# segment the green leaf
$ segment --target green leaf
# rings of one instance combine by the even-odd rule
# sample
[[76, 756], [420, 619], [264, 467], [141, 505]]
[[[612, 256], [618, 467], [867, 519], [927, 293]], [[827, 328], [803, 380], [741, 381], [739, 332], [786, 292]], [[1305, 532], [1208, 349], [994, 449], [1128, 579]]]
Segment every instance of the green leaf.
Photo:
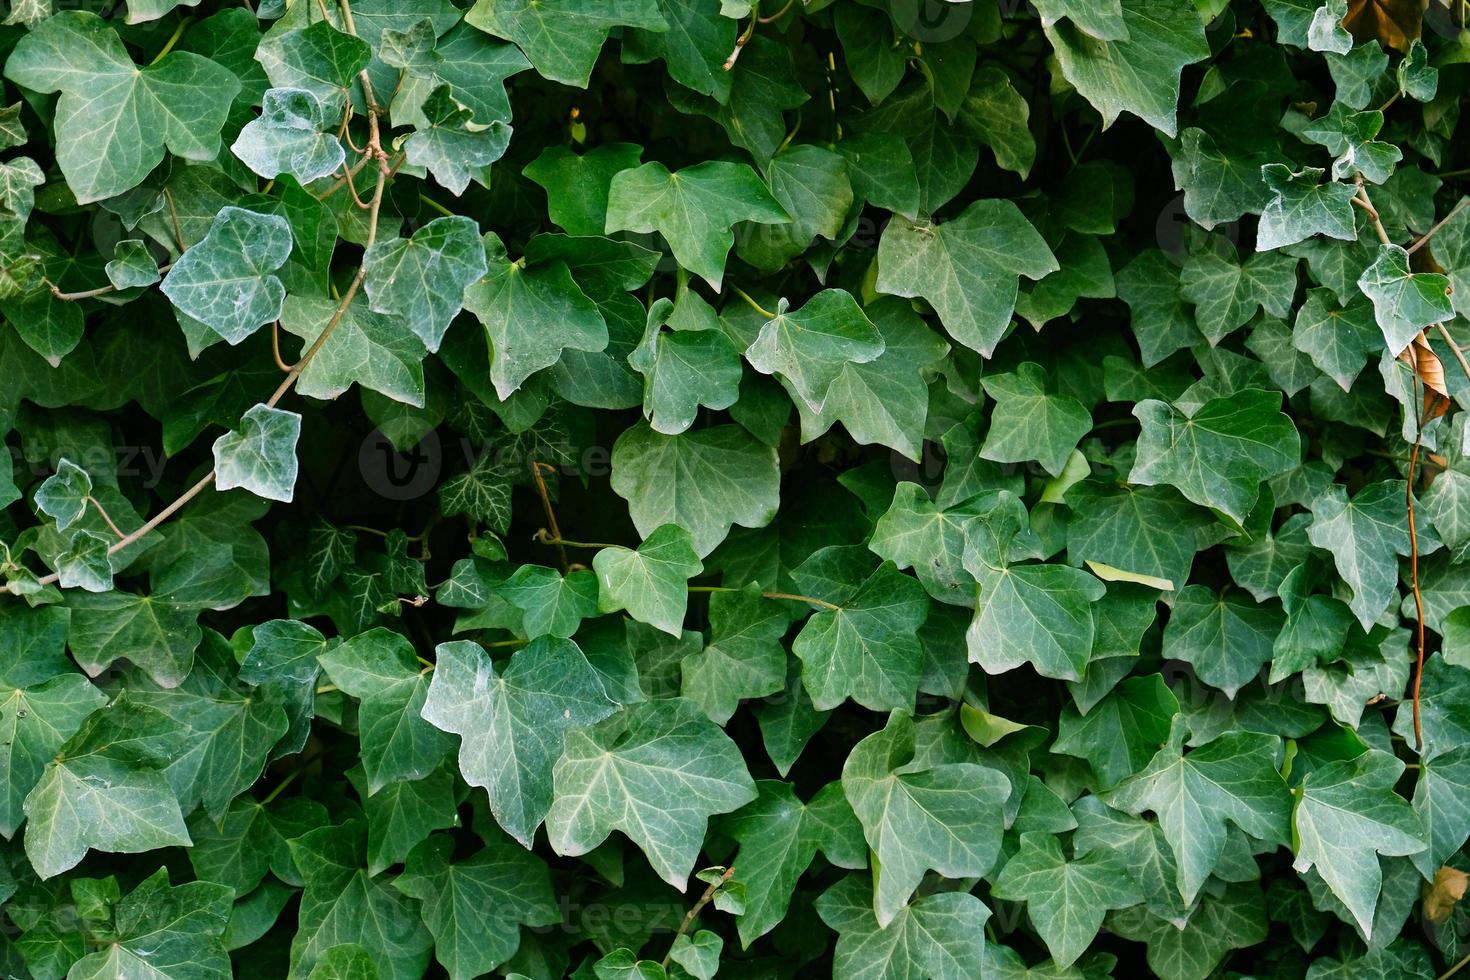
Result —
[[1000, 848], [1001, 805], [1010, 794], [1010, 783], [1000, 772], [970, 763], [927, 765], [917, 761], [914, 722], [907, 714], [894, 711], [884, 729], [855, 744], [843, 766], [842, 786], [881, 871], [873, 889], [871, 908], [881, 929], [905, 924], [898, 920], [928, 869], [952, 878], [987, 875], [996, 860]]
[[422, 669], [407, 638], [386, 629], [377, 628], [356, 636], [318, 656], [318, 661], [335, 687], [358, 700], [362, 766], [366, 774], [369, 794], [376, 793], [389, 783], [403, 779], [420, 779], [432, 772], [450, 751], [452, 743], [448, 736], [421, 717], [431, 679], [428, 671]]
[[119, 291], [152, 285], [160, 280], [158, 266], [143, 241], [136, 239], [127, 239], [117, 243], [114, 250], [114, 258], [108, 262], [105, 268], [109, 282]]
[[229, 920], [232, 891], [221, 885], [198, 881], [171, 887], [167, 869], [159, 868], [112, 908], [111, 934], [105, 947], [78, 960], [67, 974], [78, 978], [154, 977], [175, 980], [229, 976], [232, 968], [222, 939]]
[[453, 980], [465, 980], [484, 975], [511, 958], [520, 943], [520, 926], [540, 927], [559, 924], [562, 918], [555, 901], [548, 870], [543, 862], [507, 841], [493, 841], [467, 858], [453, 860], [454, 840], [446, 835], [435, 835], [416, 848], [408, 857], [404, 873], [392, 882], [399, 891], [422, 902], [422, 916], [435, 941], [435, 956]]
[[466, 640], [440, 645], [436, 655], [437, 666], [421, 714], [437, 728], [460, 736], [459, 769], [466, 782], [486, 789], [498, 824], [528, 848], [552, 801], [551, 767], [562, 751], [566, 731], [599, 721], [616, 710], [597, 675], [575, 643], [546, 636], [513, 654], [499, 672], [484, 651]]
[[763, 527], [774, 518], [778, 502], [779, 468], [775, 450], [756, 441], [737, 426], [725, 425], [672, 436], [660, 435], [644, 424], [626, 430], [613, 446], [611, 487], [629, 503], [629, 514], [640, 533], [646, 536], [664, 524], [677, 524], [689, 532], [697, 557], [704, 558], [728, 535], [730, 526]]
[[284, 265], [293, 245], [289, 221], [277, 215], [265, 214], [228, 206], [219, 212], [205, 237], [181, 256], [165, 277], [161, 289], [180, 312], [204, 324], [231, 344], [238, 344], [263, 325], [281, 317], [286, 288], [274, 273]]
[[1449, 298], [1449, 280], [1445, 275], [1411, 272], [1407, 251], [1397, 245], [1384, 245], [1379, 249], [1377, 257], [1358, 279], [1358, 286], [1373, 303], [1376, 319], [1391, 354], [1398, 355], [1425, 326], [1454, 318], [1454, 311]]
[[1112, 485], [1085, 479], [1066, 493], [1073, 514], [1065, 530], [1068, 560], [1075, 564], [1094, 561], [1135, 574], [1167, 581], [1172, 592], [1186, 582], [1198, 548], [1197, 533], [1209, 523], [1207, 515], [1181, 498], [1178, 493], [1167, 487]]
[[1366, 632], [1398, 599], [1398, 556], [1408, 557], [1411, 551], [1405, 503], [1406, 487], [1402, 481], [1383, 481], [1363, 488], [1350, 499], [1345, 488], [1335, 485], [1311, 504], [1313, 519], [1307, 533], [1312, 544], [1331, 553], [1339, 573], [1353, 590], [1349, 605]]
[[542, 187], [547, 195], [549, 217], [570, 235], [579, 236], [602, 235], [605, 228], [610, 185], [616, 173], [639, 166], [642, 148], [630, 143], [605, 143], [578, 154], [563, 146], [549, 146], [523, 170], [524, 176]]
[[1376, 327], [1372, 305], [1361, 296], [1345, 304], [1339, 304], [1329, 288], [1309, 289], [1305, 301], [1298, 310], [1293, 328], [1293, 346], [1309, 356], [1318, 368], [1331, 377], [1345, 392], [1351, 390], [1354, 381], [1370, 357], [1382, 349], [1381, 335]]
[[818, 711], [836, 707], [849, 697], [871, 710], [910, 709], [917, 690], [922, 668], [922, 649], [916, 633], [928, 614], [928, 600], [917, 580], [900, 574], [891, 562], [885, 562], [864, 578], [840, 582], [841, 591], [832, 594], [838, 608], [825, 608], [811, 616], [792, 645], [792, 652], [803, 662], [802, 682]]
[[1272, 196], [1263, 211], [1257, 238], [1257, 248], [1262, 251], [1283, 247], [1317, 235], [1348, 241], [1358, 240], [1352, 201], [1356, 193], [1355, 185], [1336, 181], [1320, 184], [1324, 169], [1308, 167], [1296, 173], [1284, 164], [1268, 164], [1261, 168], [1262, 178]]
[[345, 159], [345, 151], [337, 136], [322, 131], [339, 121], [332, 118], [313, 93], [305, 89], [277, 88], [265, 92], [261, 115], [244, 126], [231, 149], [252, 171], [266, 178], [274, 178], [286, 172], [303, 184], [331, 175], [341, 167]]
[[1250, 388], [1232, 396], [1212, 399], [1193, 411], [1184, 411], [1152, 398], [1137, 403], [1133, 411], [1141, 425], [1136, 457], [1128, 478], [1132, 484], [1171, 485], [1190, 501], [1213, 509], [1242, 524], [1257, 499], [1260, 483], [1293, 469], [1299, 461], [1299, 439], [1292, 421], [1279, 411], [1280, 395]]
[[1020, 276], [1038, 280], [1059, 268], [1050, 248], [1012, 202], [1000, 200], [977, 201], [952, 220], [937, 225], [927, 221], [917, 223], [897, 214], [885, 229], [879, 245], [877, 289], [890, 295], [922, 298], [929, 302], [952, 338], [989, 358], [1012, 320]]
[[457, 196], [463, 194], [472, 179], [485, 183], [484, 175], [490, 166], [503, 155], [509, 145], [510, 128], [498, 118], [482, 125], [474, 120], [472, 111], [458, 103], [448, 86], [441, 86], [430, 94], [421, 105], [426, 124], [405, 140], [405, 155], [409, 163], [426, 168], [440, 184]]
[[604, 548], [594, 556], [593, 565], [599, 584], [599, 610], [603, 612], [626, 610], [633, 619], [646, 623], [677, 637], [682, 635], [688, 596], [687, 581], [703, 572], [703, 565], [693, 550], [688, 532], [676, 525], [665, 525], [658, 528], [639, 545], [636, 551], [620, 548]]
[[42, 93], [60, 92], [55, 118], [57, 164], [81, 205], [113, 197], [137, 187], [164, 158], [166, 150], [191, 161], [211, 162], [220, 150], [220, 131], [241, 84], [230, 71], [205, 58], [186, 51], [173, 51], [141, 70], [132, 62], [119, 35], [96, 14], [69, 9], [42, 21], [19, 40], [5, 65], [5, 76], [20, 86]]
[[1224, 887], [1219, 895], [1205, 895], [1182, 929], [1177, 920], [1158, 915], [1141, 906], [1110, 915], [1108, 927], [1122, 937], [1147, 944], [1147, 965], [1154, 974], [1166, 980], [1190, 980], [1208, 976], [1225, 958], [1231, 950], [1249, 947], [1265, 941], [1267, 934], [1266, 905], [1257, 886], [1236, 884]]
[[1220, 860], [1227, 841], [1227, 821], [1259, 840], [1284, 845], [1287, 839], [1291, 799], [1277, 766], [1282, 746], [1278, 737], [1248, 732], [1231, 732], [1185, 754], [1184, 750], [1185, 722], [1176, 716], [1168, 740], [1145, 769], [1109, 790], [1102, 798], [1108, 805], [1133, 813], [1155, 812], [1177, 863], [1176, 888], [1183, 902], [1191, 904]]
[[440, 217], [417, 229], [411, 237], [378, 242], [367, 249], [363, 258], [363, 284], [373, 312], [403, 319], [431, 352], [437, 350], [452, 319], [466, 304], [466, 289], [487, 273], [486, 242], [482, 242], [477, 224], [471, 217]]
[[567, 732], [565, 751], [553, 769], [554, 799], [546, 823], [553, 850], [572, 857], [586, 853], [606, 840], [612, 830], [620, 830], [640, 848], [658, 876], [682, 891], [696, 863], [710, 815], [732, 812], [757, 797], [737, 746], [691, 702], [677, 698], [652, 700], [632, 705], [591, 727]]
[[1051, 748], [1053, 752], [1086, 759], [1098, 778], [1100, 787], [1113, 786], [1147, 766], [1158, 748], [1169, 737], [1171, 721], [1179, 712], [1179, 703], [1160, 675], [1127, 678], [1084, 714], [1072, 707], [1065, 708], [1060, 716], [1057, 739]]
[[[411, 124], [420, 130], [437, 125], [436, 115], [461, 106], [471, 114], [462, 121], [476, 129], [497, 133], [503, 151], [512, 111], [504, 86], [507, 79], [531, 66], [515, 45], [496, 42], [467, 24], [457, 24], [437, 39], [442, 30], [427, 16], [403, 30], [384, 29], [380, 45], [381, 58], [404, 73], [391, 103], [394, 125]], [[436, 99], [441, 103], [438, 111], [432, 106]]]
[[789, 626], [789, 618], [776, 603], [762, 597], [758, 586], [748, 585], [743, 590], [713, 593], [709, 601], [710, 638], [702, 650], [685, 656], [681, 663], [681, 695], [699, 704], [712, 721], [723, 726], [736, 711], [742, 699], [761, 698], [781, 692], [785, 684], [788, 656], [781, 642]]
[[[423, 358], [427, 355], [422, 341], [402, 319], [370, 312], [366, 298], [358, 297], [347, 306], [329, 340], [302, 371], [296, 387], [301, 394], [315, 398], [332, 400], [356, 384], [399, 402], [422, 407], [424, 400]], [[303, 340], [303, 350], [314, 343], [336, 313], [338, 303], [326, 298], [293, 294], [287, 297], [280, 316], [281, 328]]]
[[132, 853], [191, 843], [176, 797], [159, 769], [173, 727], [163, 714], [124, 698], [92, 713], [49, 763], [25, 801], [25, 852], [38, 877], [48, 880], [74, 867], [92, 850]]
[[1239, 690], [1257, 677], [1263, 665], [1272, 659], [1274, 642], [1283, 625], [1283, 618], [1278, 610], [1255, 603], [1242, 594], [1228, 590], [1217, 592], [1204, 585], [1189, 585], [1177, 595], [1163, 638], [1163, 656], [1191, 663], [1200, 680], [1234, 698]]
[[1259, 252], [1242, 263], [1238, 261], [1234, 248], [1227, 240], [1216, 237], [1209, 240], [1203, 248], [1192, 250], [1182, 270], [1180, 295], [1195, 305], [1195, 316], [1201, 333], [1214, 345], [1247, 322], [1262, 308], [1276, 317], [1288, 316], [1295, 287], [1297, 259], [1284, 253]]
[[990, 511], [993, 501], [988, 493], [945, 507], [937, 507], [919, 485], [906, 481], [895, 486], [892, 503], [874, 526], [868, 546], [875, 554], [891, 561], [900, 569], [912, 569], [931, 597], [941, 602], [973, 608], [975, 600], [974, 580], [963, 565], [966, 530], [971, 520]]
[[1175, 105], [1179, 99], [1181, 69], [1209, 57], [1209, 47], [1198, 13], [1187, 0], [1120, 0], [1121, 24], [1109, 17], [1109, 38], [1089, 35], [1073, 21], [1051, 23], [1044, 29], [1055, 50], [1063, 75], [1102, 115], [1104, 126], [1110, 126], [1124, 110], [1131, 113], [1170, 136], [1176, 133]]
[[289, 502], [293, 499], [298, 467], [296, 450], [303, 418], [298, 414], [260, 404], [249, 409], [242, 417], [239, 428], [217, 439], [213, 445], [217, 488], [222, 491], [240, 487], [267, 499]]
[[1018, 366], [1014, 373], [988, 376], [981, 381], [984, 390], [996, 403], [981, 454], [983, 458], [1002, 463], [1016, 463], [1036, 460], [1053, 476], [1059, 475], [1078, 442], [1092, 427], [1091, 414], [1073, 397], [1047, 393], [1047, 372], [1038, 364], [1026, 362]]
[[187, 855], [198, 879], [228, 886], [238, 894], [248, 894], [270, 873], [282, 881], [299, 886], [302, 881], [291, 856], [288, 841], [329, 823], [326, 809], [317, 802], [299, 797], [274, 801], [268, 806], [246, 796], [236, 797], [219, 823], [201, 809], [187, 821], [194, 842]]
[[575, 0], [478, 0], [465, 18], [467, 24], [517, 44], [539, 73], [550, 80], [583, 88], [587, 87], [595, 61], [610, 32], [617, 27], [635, 27], [651, 31], [668, 30], [656, 0], [612, 0], [608, 3], [591, 5]]
[[65, 458], [59, 462], [55, 473], [48, 477], [37, 490], [34, 497], [37, 508], [44, 514], [54, 519], [58, 530], [67, 530], [85, 513], [92, 489], [92, 480], [85, 470]]
[[361, 949], [381, 980], [408, 980], [423, 976], [434, 940], [421, 923], [416, 908], [387, 883], [369, 874], [365, 866], [367, 830], [359, 819], [341, 825], [315, 829], [289, 842], [290, 852], [305, 881], [298, 914], [299, 926], [290, 946], [290, 978], [305, 977], [323, 962], [334, 964], [333, 949], [354, 945]]
[[1094, 852], [1068, 861], [1056, 837], [1041, 833], [1022, 833], [1019, 852], [1007, 862], [993, 884], [993, 894], [1000, 899], [1025, 902], [1028, 914], [1059, 967], [1069, 967], [1080, 958], [1100, 930], [1106, 910], [1131, 907], [1144, 898], [1126, 872], [1126, 866], [1119, 855]]
[[575, 634], [582, 620], [599, 614], [597, 576], [591, 571], [583, 569], [562, 576], [553, 569], [534, 565], [522, 565], [496, 591], [524, 613], [523, 626], [529, 638], [548, 636], [566, 638]]
[[869, 897], [873, 885], [865, 875], [853, 874], [841, 880], [817, 898], [816, 908], [823, 921], [838, 933], [833, 968], [835, 976], [880, 978], [925, 977], [957, 978], [984, 976], [985, 924], [990, 912], [978, 898], [962, 891], [925, 895], [902, 907], [886, 927], [879, 925]]
[[272, 86], [279, 88], [299, 88], [312, 92], [331, 114], [340, 113], [360, 71], [367, 67], [372, 55], [371, 47], [359, 37], [340, 31], [330, 20], [315, 20], [300, 28], [285, 18], [259, 42], [256, 58], [262, 66]]
[[756, 783], [760, 796], [730, 817], [722, 826], [738, 844], [738, 880], [745, 888], [746, 903], [737, 923], [742, 945], [746, 947], [784, 920], [799, 880], [819, 851], [834, 865], [860, 870], [866, 866], [866, 847], [862, 830], [838, 783], [831, 783], [817, 792], [808, 803], [802, 803], [788, 783], [766, 780]]
[[506, 400], [536, 372], [555, 364], [565, 349], [598, 352], [608, 345], [607, 325], [597, 307], [575, 283], [565, 263], [559, 260], [532, 266], [510, 261], [499, 239], [492, 233], [484, 237], [484, 251], [489, 261], [489, 274], [463, 291], [463, 304], [483, 324], [491, 351], [490, 376], [498, 397]]
[[681, 266], [704, 279], [715, 291], [721, 288], [727, 255], [734, 240], [733, 225], [744, 220], [763, 224], [784, 224], [792, 219], [752, 169], [747, 165], [713, 160], [672, 173], [657, 161], [615, 173], [609, 189], [605, 231], [660, 232]]
[[1296, 843], [1294, 868], [1299, 874], [1315, 868], [1337, 898], [1345, 904], [1365, 937], [1372, 938], [1374, 908], [1378, 901], [1382, 877], [1378, 856], [1412, 855], [1426, 848], [1425, 829], [1408, 802], [1391, 791], [1404, 769], [1403, 763], [1385, 752], [1371, 749], [1354, 758], [1328, 763], [1307, 774], [1298, 792], [1293, 821], [1293, 837]]
[[751, 365], [763, 374], [776, 375], [798, 396], [811, 412], [821, 412], [831, 386], [848, 364], [872, 362], [885, 351], [883, 338], [851, 295], [844, 290], [830, 289], [816, 294], [795, 312], [788, 312], [786, 301], [782, 300], [775, 317], [767, 320], [744, 354]]
[[175, 603], [166, 595], [140, 595], [119, 591], [94, 594], [72, 592], [66, 597], [73, 614], [67, 642], [77, 663], [94, 678], [120, 657], [143, 669], [161, 687], [177, 686], [188, 676], [202, 635], [197, 623], [198, 611]]
[[715, 411], [729, 408], [738, 401], [742, 370], [739, 352], [724, 331], [714, 326], [704, 328], [662, 329], [677, 311], [668, 299], [660, 299], [649, 308], [643, 340], [627, 358], [629, 366], [644, 376], [643, 399], [644, 416], [654, 431], [666, 435], [678, 435], [693, 425], [701, 405]]

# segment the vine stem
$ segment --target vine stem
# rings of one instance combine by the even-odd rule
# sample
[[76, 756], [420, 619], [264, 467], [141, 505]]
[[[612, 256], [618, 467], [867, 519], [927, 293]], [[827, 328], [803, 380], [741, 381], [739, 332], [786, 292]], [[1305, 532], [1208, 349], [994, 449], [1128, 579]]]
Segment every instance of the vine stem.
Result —
[[1438, 977], [1437, 980], [1448, 980], [1460, 971], [1461, 969], [1470, 964], [1470, 954], [1467, 954]]
[[122, 531], [110, 516], [102, 504], [94, 497], [88, 495], [84, 500], [92, 505], [106, 524], [114, 533], [120, 539], [126, 537], [126, 533]]
[[713, 898], [720, 888], [730, 880], [735, 874], [736, 870], [735, 866], [730, 866], [718, 880], [710, 885], [686, 914], [681, 922], [661, 963], [662, 967], [667, 968], [670, 962], [674, 948], [681, 936], [685, 935], [698, 915]]
[[[75, 292], [63, 292], [55, 283], [47, 283], [54, 298], [65, 301], [80, 301], [95, 298], [119, 291], [116, 287], [110, 284], [92, 289]], [[158, 267], [158, 272], [161, 276], [169, 271], [174, 263], [167, 263]]]
[[1460, 213], [1470, 202], [1470, 198], [1462, 200], [1442, 219], [1433, 226], [1423, 235], [1405, 249], [1411, 255], [1424, 245], [1436, 234]]
[[569, 574], [570, 568], [565, 546], [549, 493], [541, 473], [543, 467], [555, 474], [555, 469], [552, 465], [539, 461], [531, 461], [532, 476], [541, 499], [551, 533], [548, 543], [554, 543], [558, 550], [563, 575]]
[[619, 548], [627, 550], [626, 546], [611, 543], [583, 542], [551, 537], [546, 528], [538, 529], [534, 538], [538, 543], [561, 547], [569, 547], [596, 550]]
[[[374, 98], [370, 81], [365, 70], [360, 75], [368, 108], [369, 134], [369, 153], [363, 160], [376, 159], [378, 166], [377, 180], [369, 213], [369, 221], [365, 246], [369, 247], [376, 242], [382, 201], [387, 181], [393, 170], [381, 145], [380, 117], [381, 111]], [[337, 329], [365, 279], [366, 267], [360, 265], [349, 286], [344, 292], [334, 312], [314, 341], [288, 370], [284, 378], [265, 404], [274, 408], [296, 384], [300, 376]], [[110, 545], [107, 554], [113, 555], [148, 535], [216, 481], [216, 471], [213, 467], [187, 490], [137, 529]], [[348, 0], [339, 0], [348, 32], [355, 34]], [[60, 579], [54, 572], [38, 579], [40, 585], [52, 585]]]
[[[775, 600], [796, 601], [817, 605], [832, 611], [841, 611], [843, 606], [815, 597], [782, 592], [768, 592], [762, 591], [762, 597]], [[687, 591], [691, 593], [730, 593], [743, 591], [741, 589], [725, 586], [689, 586]]]
[[731, 283], [729, 288], [734, 292], [753, 309], [768, 319], [775, 319], [778, 315], [769, 311], [764, 308], [747, 293], [737, 285]]

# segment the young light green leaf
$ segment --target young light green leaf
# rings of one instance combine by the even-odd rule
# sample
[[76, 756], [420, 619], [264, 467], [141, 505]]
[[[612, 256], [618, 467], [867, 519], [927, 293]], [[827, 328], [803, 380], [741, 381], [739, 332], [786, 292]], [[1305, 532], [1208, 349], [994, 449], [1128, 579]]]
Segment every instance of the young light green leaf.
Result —
[[593, 572], [583, 569], [562, 576], [553, 569], [535, 565], [522, 565], [494, 591], [523, 612], [523, 626], [529, 639], [545, 636], [567, 638], [575, 634], [582, 620], [598, 615], [598, 580]]

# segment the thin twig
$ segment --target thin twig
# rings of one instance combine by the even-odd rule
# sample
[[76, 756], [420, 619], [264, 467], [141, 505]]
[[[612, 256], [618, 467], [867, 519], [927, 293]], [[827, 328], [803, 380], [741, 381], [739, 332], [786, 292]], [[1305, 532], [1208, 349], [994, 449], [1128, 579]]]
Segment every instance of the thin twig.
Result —
[[109, 515], [101, 503], [94, 497], [88, 495], [85, 499], [86, 502], [91, 504], [96, 510], [102, 519], [118, 538], [126, 538], [126, 533], [122, 531]]
[[694, 905], [686, 914], [679, 926], [672, 940], [669, 951], [665, 955], [661, 963], [662, 967], [667, 968], [671, 959], [674, 947], [681, 936], [685, 934], [704, 907], [711, 901], [720, 888], [734, 876], [736, 868], [731, 865], [716, 882], [711, 883]]
[[1464, 198], [1442, 219], [1433, 226], [1423, 235], [1405, 249], [1409, 254], [1413, 254], [1426, 243], [1465, 208], [1470, 202], [1470, 198]]
[[730, 288], [734, 292], [753, 309], [768, 319], [775, 319], [777, 315], [765, 309], [747, 293], [737, 285], [731, 283]]
[[1463, 348], [1454, 342], [1448, 332], [1447, 328], [1440, 322], [1433, 325], [1436, 330], [1449, 347], [1468, 380], [1470, 380], [1470, 365], [1463, 353]]
[[1411, 586], [1416, 608], [1417, 630], [1417, 655], [1413, 695], [1413, 716], [1416, 751], [1422, 751], [1422, 735], [1420, 723], [1420, 694], [1425, 654], [1425, 621], [1423, 603], [1419, 582], [1418, 544], [1414, 497], [1415, 473], [1422, 444], [1422, 416], [1417, 351], [1411, 350], [1413, 378], [1412, 396], [1414, 400], [1416, 421], [1416, 436], [1408, 465], [1406, 500], [1410, 543], [1411, 575]]
[[[556, 469], [552, 465], [538, 461], [531, 461], [531, 467], [532, 475], [542, 502], [553, 541], [560, 541], [562, 536], [546, 485], [541, 474], [542, 466], [554, 474]], [[561, 567], [564, 575], [569, 572], [570, 566], [564, 545], [557, 544]]]
[[538, 543], [554, 546], [560, 546], [596, 550], [619, 548], [627, 550], [625, 546], [616, 544], [573, 541], [551, 536], [547, 529], [543, 528], [538, 530], [534, 538]]
[[1437, 980], [1448, 980], [1452, 977], [1467, 965], [1470, 965], [1470, 954], [1468, 954], [1459, 960], [1437, 978]]
[[752, 4], [751, 18], [746, 28], [737, 39], [733, 49], [722, 66], [724, 71], [732, 71], [744, 48], [753, 37], [756, 26], [759, 21], [759, 0]]
[[163, 193], [167, 203], [169, 211], [177, 245], [181, 254], [186, 251], [188, 246], [183, 234], [175, 200], [170, 189], [165, 186]]
[[786, 4], [777, 13], [767, 16], [759, 16], [755, 18], [756, 22], [760, 24], [769, 24], [778, 20], [786, 14], [792, 7], [795, 3], [795, 0], [787, 0]]

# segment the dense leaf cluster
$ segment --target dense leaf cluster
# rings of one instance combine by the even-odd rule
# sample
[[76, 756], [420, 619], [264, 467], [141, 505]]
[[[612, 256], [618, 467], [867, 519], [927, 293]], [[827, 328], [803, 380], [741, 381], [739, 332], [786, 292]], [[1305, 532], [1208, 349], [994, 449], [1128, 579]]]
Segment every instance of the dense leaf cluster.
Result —
[[0, 583], [0, 974], [36, 980], [104, 978], [734, 978], [1434, 977], [1470, 963], [1470, 597], [1470, 230], [1461, 111], [1470, 76], [1464, 0], [9, 0], [0, 38], [7, 108], [0, 109]]

